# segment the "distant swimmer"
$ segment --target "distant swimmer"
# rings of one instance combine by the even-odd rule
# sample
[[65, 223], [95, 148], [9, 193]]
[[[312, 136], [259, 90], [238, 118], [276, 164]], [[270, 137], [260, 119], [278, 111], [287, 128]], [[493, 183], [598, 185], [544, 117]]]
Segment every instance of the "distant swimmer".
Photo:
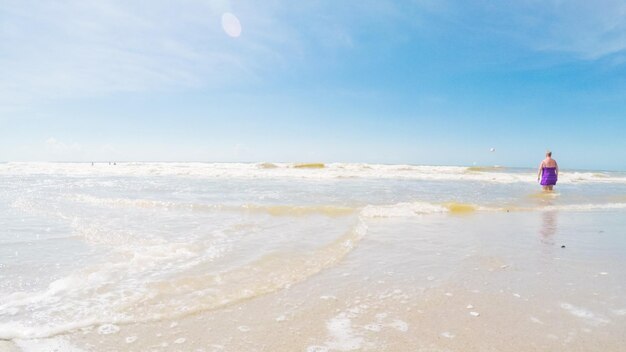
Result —
[[546, 151], [546, 157], [541, 163], [539, 167], [538, 174], [538, 180], [542, 186], [544, 191], [553, 191], [553, 186], [557, 183], [559, 170], [557, 162], [553, 159], [551, 151]]

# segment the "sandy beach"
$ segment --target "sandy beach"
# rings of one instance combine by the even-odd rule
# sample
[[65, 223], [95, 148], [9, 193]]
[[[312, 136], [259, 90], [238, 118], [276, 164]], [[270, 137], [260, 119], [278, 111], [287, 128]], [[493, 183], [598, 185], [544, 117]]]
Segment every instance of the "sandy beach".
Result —
[[0, 352], [623, 352], [626, 346], [626, 0], [478, 1], [444, 0], [370, 1], [100, 0], [8, 1], [0, 1]]
[[558, 194], [536, 193], [529, 170], [480, 170], [428, 167], [361, 165], [329, 165], [314, 169], [299, 169], [285, 164], [269, 169], [257, 164], [208, 166], [204, 164], [122, 164], [115, 167], [80, 164], [2, 164], [2, 258], [0, 296], [0, 347], [8, 351], [454, 351], [620, 351], [626, 340], [626, 300], [624, 296], [624, 220], [626, 185], [621, 174], [585, 172], [566, 174]]

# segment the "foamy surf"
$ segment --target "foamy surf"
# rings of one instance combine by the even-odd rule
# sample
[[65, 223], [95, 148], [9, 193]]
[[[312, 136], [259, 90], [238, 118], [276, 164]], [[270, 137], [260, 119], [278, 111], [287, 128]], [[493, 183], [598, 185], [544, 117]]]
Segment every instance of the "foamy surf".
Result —
[[334, 217], [352, 215], [358, 208], [333, 205], [278, 205], [244, 204], [239, 206], [224, 204], [214, 204], [200, 203], [168, 202], [155, 200], [145, 199], [109, 198], [96, 197], [77, 194], [68, 196], [67, 199], [72, 201], [94, 205], [115, 208], [160, 208], [168, 210], [177, 210], [199, 212], [215, 212], [220, 211], [262, 213], [275, 216], [297, 216], [320, 215]]
[[[106, 163], [97, 163], [93, 166], [88, 163], [21, 163], [12, 162], [0, 164], [0, 175], [56, 175], [79, 176], [110, 176], [119, 175], [145, 177], [150, 176], [171, 176], [201, 178], [212, 178], [269, 179], [282, 178], [305, 179], [350, 179], [354, 178], [375, 179], [404, 179], [434, 181], [469, 181], [501, 184], [522, 183], [536, 183], [536, 171], [532, 169], [510, 169], [499, 167], [483, 167], [396, 165], [341, 163], [195, 163], [132, 162], [110, 165]], [[571, 171], [562, 170], [559, 176], [559, 184], [604, 183], [626, 184], [626, 177], [625, 173]]]
[[174, 256], [180, 256], [187, 260], [194, 260], [194, 255], [188, 252], [172, 251], [171, 247], [150, 255], [134, 253], [134, 258], [81, 270], [68, 277], [54, 281], [44, 291], [29, 293], [18, 292], [5, 297], [0, 307], [0, 317], [12, 317], [9, 321], [0, 321], [0, 339], [21, 339], [44, 338], [85, 327], [143, 322], [182, 317], [196, 312], [214, 309], [287, 288], [327, 268], [335, 265], [354, 248], [367, 232], [367, 226], [359, 220], [347, 233], [328, 244], [309, 253], [271, 253], [247, 264], [231, 270], [214, 274], [203, 274], [191, 276], [180, 276], [175, 279], [151, 279], [147, 276], [133, 277], [133, 273], [140, 274], [160, 265], [175, 262]]
[[[489, 205], [454, 202], [435, 203], [418, 201], [389, 204], [358, 206], [339, 206], [330, 204], [306, 205], [280, 205], [246, 204], [239, 206], [235, 206], [223, 204], [213, 204], [166, 202], [143, 199], [118, 199], [102, 198], [80, 195], [71, 195], [68, 199], [100, 206], [117, 207], [156, 208], [172, 209], [196, 212], [196, 211], [219, 212], [219, 211], [256, 213], [282, 217], [293, 217], [317, 215], [332, 217], [338, 217], [349, 216], [357, 213], [363, 218], [392, 217], [407, 217], [440, 213], [464, 214], [483, 211], [496, 212], [519, 211], [540, 211], [549, 210], [572, 211], [617, 210], [626, 208], [626, 203], [620, 202], [573, 204], [564, 204], [558, 205], [544, 204], [532, 206], [521, 204]], [[535, 193], [529, 198], [546, 199], [555, 199], [560, 195], [557, 193]]]
[[367, 218], [392, 218], [413, 217], [439, 213], [460, 214], [470, 214], [476, 212], [503, 212], [522, 211], [526, 212], [541, 211], [585, 212], [608, 210], [619, 210], [626, 209], [626, 203], [582, 204], [549, 205], [529, 206], [494, 206], [473, 204], [457, 203], [443, 203], [439, 204], [420, 202], [404, 202], [391, 205], [369, 205], [363, 208], [361, 215]]
[[[294, 163], [230, 164], [178, 163], [120, 163], [116, 165], [11, 163], [0, 165], [0, 266], [3, 276], [0, 286], [0, 339], [34, 339], [64, 334], [85, 328], [101, 336], [116, 335], [132, 324], [169, 321], [202, 312], [215, 312], [274, 294], [287, 295], [293, 287], [310, 283], [316, 277], [335, 273], [364, 247], [370, 250], [372, 243], [362, 244], [370, 238], [383, 241], [388, 226], [395, 230], [410, 222], [411, 226], [432, 221], [443, 223], [484, 218], [486, 213], [520, 212], [537, 213], [551, 227], [554, 221], [544, 213], [617, 213], [626, 210], [626, 204], [620, 195], [626, 194], [626, 184], [619, 183], [619, 173], [583, 174], [583, 178], [604, 180], [600, 182], [569, 183], [564, 173], [564, 186], [559, 182], [559, 195], [528, 196], [539, 192], [535, 183], [525, 180], [531, 173], [519, 170], [399, 165], [329, 164], [298, 167]], [[329, 332], [329, 344], [318, 345], [330, 349], [341, 346], [341, 338]], [[353, 331], [383, 331], [389, 326], [376, 323], [368, 330], [354, 324]], [[428, 285], [439, 283], [439, 274], [423, 273]], [[254, 334], [254, 326], [241, 323], [237, 333]], [[290, 321], [289, 311], [274, 315], [277, 323]], [[345, 322], [335, 319], [331, 325], [338, 332]], [[383, 268], [388, 258], [377, 257], [377, 261]], [[407, 330], [399, 322], [392, 329]], [[126, 335], [128, 343], [141, 343]], [[425, 242], [416, 251], [434, 244]], [[334, 297], [334, 292], [317, 296]]]

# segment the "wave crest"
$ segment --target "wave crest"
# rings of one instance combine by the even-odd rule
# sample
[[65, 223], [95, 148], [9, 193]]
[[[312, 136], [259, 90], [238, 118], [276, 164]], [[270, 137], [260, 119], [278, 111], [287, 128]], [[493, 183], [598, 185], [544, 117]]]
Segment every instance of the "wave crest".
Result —
[[[518, 183], [536, 183], [536, 171], [529, 169], [511, 169], [499, 167], [482, 167], [399, 165], [348, 163], [333, 163], [329, 164], [319, 163], [209, 163], [147, 162], [119, 163], [115, 166], [104, 163], [98, 163], [93, 166], [87, 163], [21, 163], [11, 162], [0, 164], [0, 175], [16, 176], [37, 175], [92, 176], [96, 177], [105, 176], [145, 177], [172, 176], [194, 178], [281, 179], [351, 179], [355, 178], [374, 179], [405, 179], [431, 181], [466, 181], [507, 184]], [[559, 184], [601, 183], [626, 184], [626, 174], [618, 172], [575, 171], [561, 170], [559, 177]], [[302, 172], [302, 169], [317, 170], [314, 172]]]
[[[173, 278], [168, 275], [159, 279], [143, 278], [141, 286], [128, 286], [129, 276], [137, 272], [136, 261], [141, 260], [141, 265], [146, 265], [146, 261], [142, 258], [114, 262], [87, 268], [50, 283], [46, 290], [33, 293], [17, 293], [7, 296], [0, 305], [0, 317], [10, 317], [0, 320], [0, 339], [15, 339], [44, 338], [85, 327], [103, 324], [123, 324], [180, 318], [200, 311], [215, 309], [287, 288], [339, 263], [367, 233], [367, 225], [359, 218], [356, 223], [343, 235], [331, 242], [312, 251], [300, 253], [273, 252], [242, 266], [216, 274], [181, 275]], [[150, 265], [164, 265], [161, 255], [155, 255]], [[164, 253], [170, 253], [166, 248], [159, 248]]]
[[298, 163], [293, 165], [293, 167], [297, 169], [321, 169], [325, 168], [325, 164], [323, 163]]

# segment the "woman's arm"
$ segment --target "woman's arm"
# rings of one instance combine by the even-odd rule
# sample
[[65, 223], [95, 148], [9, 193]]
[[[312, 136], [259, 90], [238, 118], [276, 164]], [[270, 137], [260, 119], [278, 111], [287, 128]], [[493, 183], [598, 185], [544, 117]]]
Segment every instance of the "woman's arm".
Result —
[[538, 182], [540, 180], [543, 168], [543, 161], [542, 161], [539, 166], [537, 178]]

